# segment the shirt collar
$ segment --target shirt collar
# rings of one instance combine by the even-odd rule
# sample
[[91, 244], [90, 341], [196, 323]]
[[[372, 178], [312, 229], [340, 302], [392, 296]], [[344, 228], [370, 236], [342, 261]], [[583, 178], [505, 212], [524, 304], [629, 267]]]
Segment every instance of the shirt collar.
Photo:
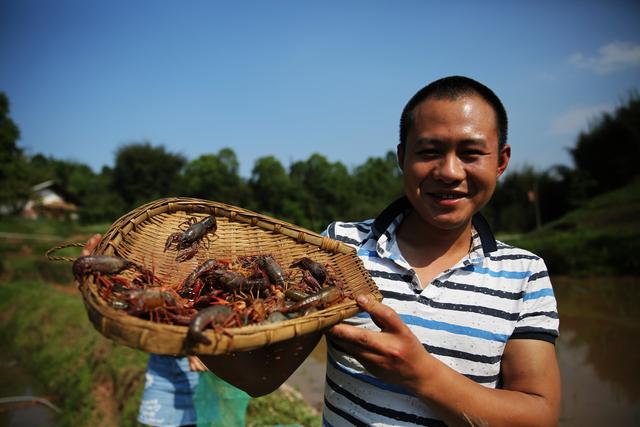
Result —
[[[373, 223], [372, 232], [373, 236], [378, 242], [378, 250], [387, 242], [390, 235], [395, 233], [397, 227], [406, 213], [412, 209], [411, 202], [404, 196], [393, 202], [378, 215]], [[474, 230], [472, 248], [469, 259], [473, 262], [479, 258], [488, 256], [493, 252], [497, 250], [497, 243], [494, 235], [487, 221], [480, 213], [476, 213], [472, 219], [472, 223]]]
[[374, 239], [375, 243], [375, 250], [381, 258], [388, 258], [401, 265], [405, 268], [410, 269], [410, 267], [401, 255], [397, 242], [397, 229], [406, 214], [404, 212], [400, 212], [391, 222], [381, 235]]

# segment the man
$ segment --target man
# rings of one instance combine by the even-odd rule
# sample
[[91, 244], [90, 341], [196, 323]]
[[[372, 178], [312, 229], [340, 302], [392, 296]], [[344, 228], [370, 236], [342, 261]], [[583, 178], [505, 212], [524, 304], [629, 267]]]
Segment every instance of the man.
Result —
[[496, 242], [487, 224], [477, 213], [491, 198], [499, 176], [506, 170], [511, 148], [506, 144], [507, 120], [503, 106], [493, 92], [476, 81], [462, 77], [449, 77], [435, 82], [418, 92], [403, 110], [397, 155], [403, 176], [406, 199], [394, 203], [373, 222], [331, 224], [328, 236], [353, 244], [384, 295], [384, 305], [373, 301], [358, 301], [369, 314], [336, 326], [329, 332], [329, 355], [324, 417], [326, 425], [403, 424], [440, 425], [440, 419], [449, 425], [556, 425], [559, 411], [560, 381], [554, 347], [558, 326], [556, 305], [544, 262], [534, 254]]
[[[402, 113], [398, 159], [402, 170], [406, 197], [390, 205], [377, 219], [354, 223], [334, 223], [326, 230], [329, 236], [354, 246], [385, 297], [384, 304], [361, 297], [357, 303], [367, 312], [333, 327], [328, 333], [329, 348], [323, 419], [325, 425], [478, 425], [541, 426], [557, 424], [560, 396], [560, 377], [553, 344], [559, 331], [556, 304], [544, 262], [532, 253], [496, 242], [490, 229], [478, 212], [490, 200], [499, 177], [506, 169], [511, 153], [507, 143], [507, 117], [501, 102], [490, 89], [471, 79], [456, 76], [438, 80], [419, 91], [409, 102]], [[280, 343], [260, 350], [223, 357], [203, 358], [204, 363], [223, 378], [253, 395], [267, 394], [285, 380], [309, 353], [321, 335], [311, 334], [293, 342]]]

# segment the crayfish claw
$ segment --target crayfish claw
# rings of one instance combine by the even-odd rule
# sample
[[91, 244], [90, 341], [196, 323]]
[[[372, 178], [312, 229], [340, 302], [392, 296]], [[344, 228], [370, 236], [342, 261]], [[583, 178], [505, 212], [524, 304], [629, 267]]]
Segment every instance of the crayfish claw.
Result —
[[168, 236], [168, 237], [165, 243], [164, 251], [166, 251], [170, 249], [172, 245], [178, 241], [181, 234], [182, 233], [173, 233]]
[[183, 262], [188, 260], [194, 257], [198, 251], [198, 247], [195, 245], [178, 252], [178, 254], [175, 259], [178, 262]]

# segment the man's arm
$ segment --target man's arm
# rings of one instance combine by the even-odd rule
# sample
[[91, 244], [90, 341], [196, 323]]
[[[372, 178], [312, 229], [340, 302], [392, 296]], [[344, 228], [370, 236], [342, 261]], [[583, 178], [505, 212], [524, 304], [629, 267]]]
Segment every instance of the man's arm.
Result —
[[503, 389], [491, 389], [476, 383], [450, 368], [427, 352], [415, 336], [391, 308], [372, 299], [358, 300], [358, 304], [370, 314], [373, 321], [381, 328], [381, 332], [369, 331], [344, 324], [333, 326], [328, 336], [339, 346], [359, 360], [367, 370], [384, 381], [399, 385], [411, 391], [428, 404], [450, 426], [479, 426], [483, 425], [500, 426], [552, 426], [557, 424], [560, 398], [560, 377], [554, 346], [547, 342], [532, 340], [510, 340], [507, 344], [502, 361]]

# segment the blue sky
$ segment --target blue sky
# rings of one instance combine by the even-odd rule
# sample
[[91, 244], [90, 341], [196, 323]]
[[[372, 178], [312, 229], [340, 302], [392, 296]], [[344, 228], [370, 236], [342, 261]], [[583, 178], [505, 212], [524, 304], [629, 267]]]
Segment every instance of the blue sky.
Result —
[[115, 150], [124, 143], [147, 141], [192, 159], [230, 146], [239, 158], [242, 175], [249, 177], [255, 158], [273, 154], [286, 166], [317, 152], [351, 167], [395, 149], [399, 114], [407, 100], [423, 85], [444, 75], [459, 74], [476, 78], [491, 87], [504, 101], [511, 119], [512, 168], [526, 164], [543, 169], [555, 164], [571, 164], [567, 150], [594, 117], [619, 105], [632, 90], [640, 87], [640, 2], [634, 1], [468, 1], [332, 1], [316, 2], [288, 1], [218, 2], [134, 1], [0, 0], [0, 89], [10, 97], [11, 116], [23, 132], [19, 143], [29, 154], [42, 153], [61, 159], [84, 162], [98, 171], [102, 165], [113, 165]]

